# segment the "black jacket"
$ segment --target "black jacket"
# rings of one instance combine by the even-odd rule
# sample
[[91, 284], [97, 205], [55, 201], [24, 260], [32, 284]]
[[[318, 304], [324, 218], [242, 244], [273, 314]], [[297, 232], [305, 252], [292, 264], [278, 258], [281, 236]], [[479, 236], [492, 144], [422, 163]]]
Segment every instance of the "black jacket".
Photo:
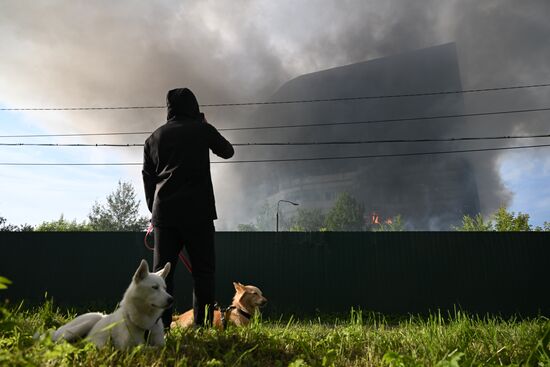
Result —
[[147, 206], [152, 213], [152, 224], [163, 226], [172, 226], [187, 223], [203, 223], [217, 218], [214, 195], [210, 171], [209, 149], [220, 157], [227, 159], [233, 156], [234, 150], [231, 144], [211, 125], [204, 120], [195, 97], [188, 88], [169, 90], [167, 97], [168, 118], [166, 124], [160, 127], [146, 140], [144, 148], [143, 177]]

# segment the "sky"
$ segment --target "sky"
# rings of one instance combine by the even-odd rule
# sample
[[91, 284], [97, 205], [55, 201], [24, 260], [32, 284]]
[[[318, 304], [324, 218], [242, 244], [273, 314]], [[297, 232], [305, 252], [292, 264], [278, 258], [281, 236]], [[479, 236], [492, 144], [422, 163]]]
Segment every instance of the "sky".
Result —
[[[511, 0], [364, 0], [198, 1], [27, 1], [5, 0], [0, 3], [0, 108], [155, 105], [164, 105], [166, 90], [186, 86], [195, 91], [201, 104], [267, 100], [284, 82], [303, 74], [451, 42], [456, 44], [462, 80], [464, 89], [550, 82], [550, 25], [547, 19], [550, 3], [545, 0], [515, 2]], [[64, 166], [0, 166], [0, 215], [12, 224], [35, 224], [56, 219], [62, 214], [68, 219], [85, 220], [94, 202], [103, 202], [120, 180], [132, 182], [142, 202], [141, 213], [148, 215], [144, 206], [140, 167]], [[146, 110], [94, 111], [0, 111], [0, 135], [152, 131], [164, 122], [165, 112], [161, 109]], [[531, 223], [538, 225], [550, 220], [550, 149], [541, 149], [501, 153], [496, 162], [501, 182], [509, 194], [503, 204], [513, 211], [531, 214]], [[49, 148], [0, 146], [1, 162], [141, 162], [143, 152], [138, 148]], [[229, 220], [235, 211], [233, 197], [239, 194], [243, 178], [237, 178], [229, 165], [212, 167], [219, 215], [218, 229], [234, 229], [235, 223], [253, 218], [255, 213]], [[549, 107], [550, 87], [496, 96], [490, 100], [468, 96], [465, 100], [466, 112], [496, 109]], [[146, 135], [119, 137], [1, 138], [0, 142], [107, 143], [142, 143]], [[548, 133], [547, 112], [518, 117], [505, 133]], [[209, 121], [221, 128], [237, 125], [249, 111], [243, 108], [204, 108]], [[243, 138], [229, 131], [226, 136], [233, 142]], [[535, 143], [549, 143], [547, 137]]]

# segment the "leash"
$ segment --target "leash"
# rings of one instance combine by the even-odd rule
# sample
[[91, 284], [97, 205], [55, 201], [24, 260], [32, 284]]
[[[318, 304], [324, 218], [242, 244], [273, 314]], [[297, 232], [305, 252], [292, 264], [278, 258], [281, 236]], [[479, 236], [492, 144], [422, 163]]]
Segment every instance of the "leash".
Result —
[[[192, 273], [192, 268], [191, 264], [187, 258], [183, 255], [183, 250], [179, 252], [178, 256], [180, 260], [185, 266], [191, 275]], [[154, 252], [154, 248], [148, 245], [147, 240], [147, 239], [154, 229], [154, 225], [150, 224], [146, 232], [144, 239], [144, 244], [146, 248]]]
[[231, 312], [235, 308], [239, 313], [241, 315], [247, 319], [250, 320], [252, 316], [252, 315], [238, 307], [231, 305], [225, 308], [222, 308], [217, 302], [214, 306], [214, 310], [219, 310], [221, 318], [222, 328], [224, 331], [227, 327], [228, 323], [228, 318], [226, 318], [226, 314]]

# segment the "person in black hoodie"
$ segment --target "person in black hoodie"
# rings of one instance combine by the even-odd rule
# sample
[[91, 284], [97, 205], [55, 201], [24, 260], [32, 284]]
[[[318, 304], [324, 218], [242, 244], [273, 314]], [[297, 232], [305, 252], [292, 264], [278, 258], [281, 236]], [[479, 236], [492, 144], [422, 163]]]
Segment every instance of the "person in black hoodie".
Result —
[[[226, 160], [234, 155], [233, 146], [218, 132], [216, 128], [208, 123], [201, 112], [195, 95], [187, 88], [171, 89], [167, 95], [167, 123], [158, 128], [147, 139], [144, 146], [143, 179], [147, 205], [152, 214], [152, 223], [154, 227], [154, 271], [161, 270], [168, 261], [173, 267], [166, 280], [168, 293], [174, 296], [174, 272], [180, 250], [185, 246], [192, 266], [194, 322], [196, 326], [211, 324], [213, 307], [215, 299], [215, 282], [214, 221], [217, 217], [210, 168], [209, 150]], [[170, 308], [163, 313], [162, 319], [165, 327], [170, 326], [173, 309]], [[205, 313], [206, 305], [209, 312]]]

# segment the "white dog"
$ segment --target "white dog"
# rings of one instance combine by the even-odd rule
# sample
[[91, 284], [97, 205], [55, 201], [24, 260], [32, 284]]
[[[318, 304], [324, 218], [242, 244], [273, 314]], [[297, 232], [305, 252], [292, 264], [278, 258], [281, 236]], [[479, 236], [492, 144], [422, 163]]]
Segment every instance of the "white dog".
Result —
[[164, 346], [164, 327], [160, 316], [166, 308], [170, 307], [174, 298], [166, 292], [165, 276], [169, 273], [171, 266], [168, 262], [163, 269], [156, 273], [150, 273], [147, 262], [142, 260], [118, 308], [111, 314], [106, 315], [101, 313], [87, 313], [77, 317], [54, 332], [51, 338], [55, 341], [62, 339], [72, 342], [84, 338], [92, 342], [100, 348], [110, 341], [118, 349], [124, 349], [146, 343], [150, 345], [159, 346]]

